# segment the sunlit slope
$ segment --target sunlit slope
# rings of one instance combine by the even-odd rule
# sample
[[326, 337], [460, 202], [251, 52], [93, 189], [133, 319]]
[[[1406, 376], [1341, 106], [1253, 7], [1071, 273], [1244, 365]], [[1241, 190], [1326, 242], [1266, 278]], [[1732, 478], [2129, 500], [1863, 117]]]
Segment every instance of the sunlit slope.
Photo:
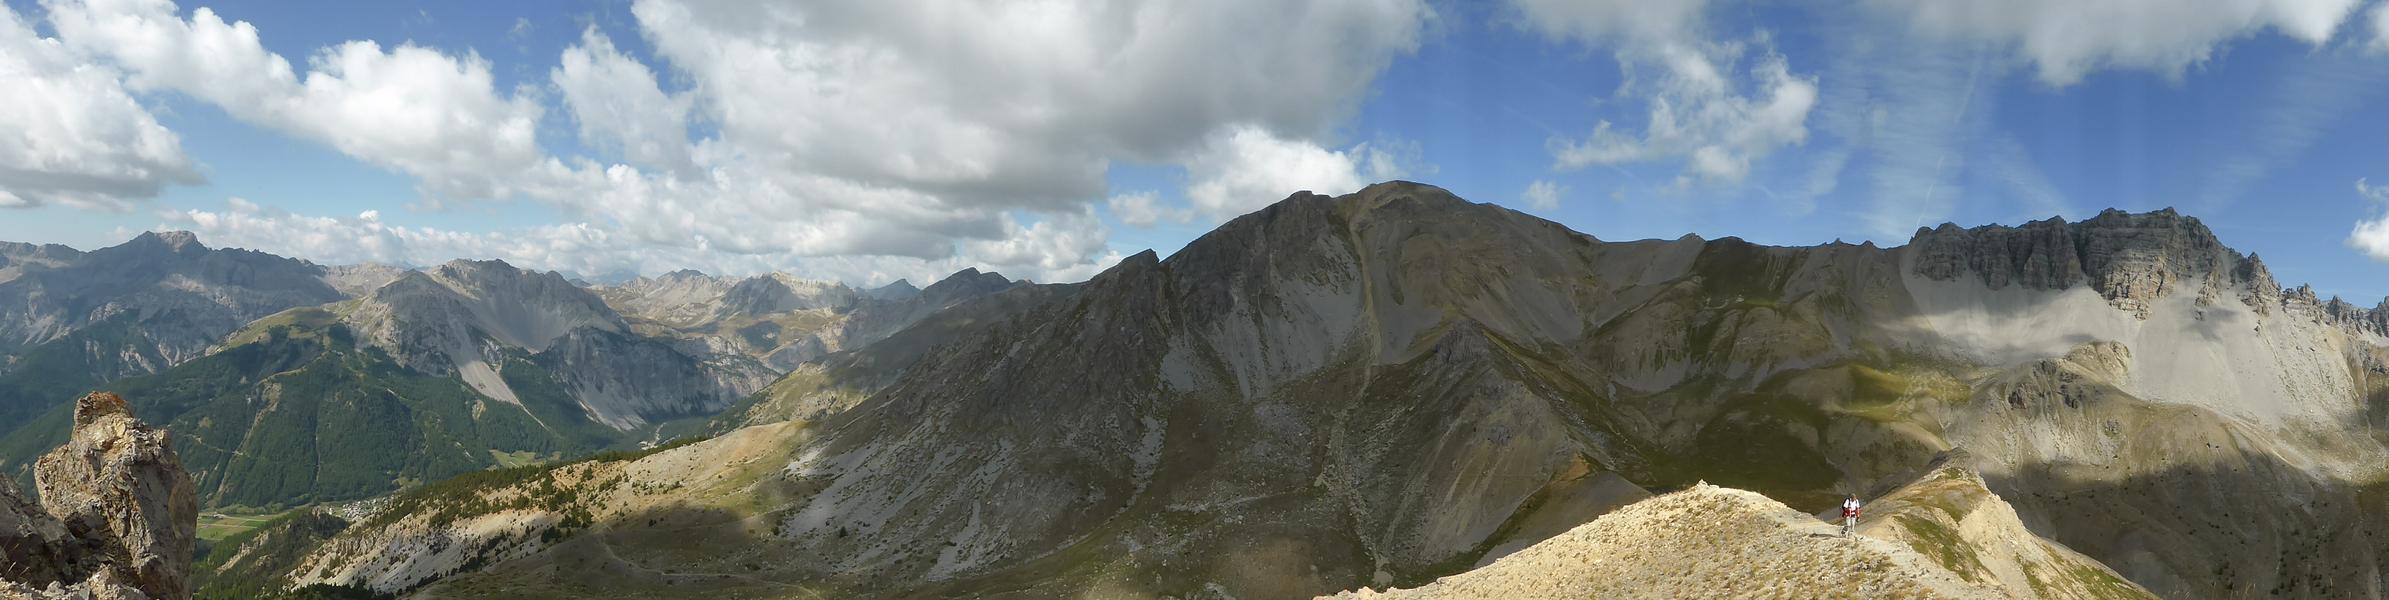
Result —
[[1777, 598], [2042, 598], [2124, 599], [2153, 597], [2095, 562], [2033, 535], [1969, 470], [1947, 467], [1874, 502], [1859, 535], [1841, 536], [1838, 526], [1755, 493], [1703, 484], [1633, 504], [1479, 568], [1412, 588], [1353, 590], [1336, 598], [1453, 599], [1772, 597]]

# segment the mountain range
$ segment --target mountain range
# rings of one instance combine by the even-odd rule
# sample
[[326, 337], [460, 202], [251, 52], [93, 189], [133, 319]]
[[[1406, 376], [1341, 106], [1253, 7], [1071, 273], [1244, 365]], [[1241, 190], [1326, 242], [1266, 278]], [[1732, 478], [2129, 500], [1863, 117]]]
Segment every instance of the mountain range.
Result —
[[[2261, 259], [2228, 248], [2198, 219], [2167, 210], [2000, 226], [1922, 228], [1904, 245], [1759, 246], [1736, 238], [1608, 241], [1424, 184], [1388, 181], [1339, 198], [1301, 192], [1223, 225], [1168, 257], [1140, 252], [1082, 284], [1033, 284], [969, 270], [930, 286], [863, 289], [772, 275], [731, 280], [687, 271], [595, 288], [501, 264], [459, 261], [366, 285], [299, 262], [330, 299], [269, 310], [206, 345], [108, 384], [172, 432], [205, 506], [317, 504], [207, 549], [195, 577], [216, 589], [342, 589], [426, 597], [740, 596], [1239, 597], [1482, 595], [1569, 578], [1640, 578], [1665, 565], [1620, 547], [1751, 557], [1803, 553], [1790, 562], [1707, 561], [1651, 584], [1830, 567], [1819, 555], [1881, 567], [1860, 578], [1770, 578], [1783, 593], [1982, 597], [2382, 597], [2389, 447], [2376, 433], [2389, 398], [2389, 306], [2366, 308], [2277, 283]], [[1875, 503], [1857, 538], [1820, 537], [1815, 516], [1851, 493]], [[87, 260], [69, 251], [11, 247], [15, 281]], [[52, 447], [64, 421], [23, 428], [0, 442], [9, 461]], [[1588, 594], [1669, 595], [1640, 585], [1582, 588]], [[685, 434], [681, 441], [630, 452], [631, 443]]]
[[[0, 323], [13, 342], [0, 387], [0, 463], [27, 479], [32, 459], [60, 442], [73, 408], [55, 401], [100, 385], [126, 392], [141, 413], [183, 434], [177, 443], [208, 507], [270, 508], [357, 499], [485, 468], [575, 456], [689, 433], [782, 375], [753, 347], [708, 343], [704, 336], [720, 318], [760, 322], [816, 320], [846, 326], [837, 339], [869, 340], [888, 335], [940, 307], [1013, 285], [1000, 275], [968, 271], [923, 291], [902, 284], [826, 306], [788, 300], [790, 285], [825, 290], [847, 289], [773, 274], [668, 305], [642, 301], [641, 281], [618, 288], [584, 288], [553, 272], [526, 271], [498, 261], [455, 261], [423, 270], [373, 265], [329, 267], [249, 251], [207, 248], [186, 232], [146, 233], [126, 244], [86, 253], [57, 246], [10, 245], [0, 295], [18, 299]], [[643, 318], [625, 317], [609, 297], [639, 315], [679, 309], [708, 315], [682, 330], [654, 331]]]
[[373, 277], [374, 269], [334, 269], [256, 252], [207, 249], [186, 233], [146, 233], [122, 245], [85, 253], [59, 245], [0, 243], [0, 423], [19, 423], [96, 383], [126, 376], [153, 373], [199, 356], [229, 332], [253, 320], [292, 307], [330, 302], [342, 298], [341, 285], [362, 285]]
[[2384, 444], [2374, 433], [2389, 372], [2384, 313], [2278, 285], [2258, 258], [2228, 249], [2199, 220], [2167, 210], [2002, 226], [1921, 228], [1905, 246], [1764, 247], [1732, 238], [1611, 242], [1423, 184], [1391, 181], [1340, 198], [1301, 193], [1229, 222], [1167, 258], [1141, 252], [1083, 284], [1024, 286], [957, 305], [901, 334], [811, 361], [713, 422], [719, 436], [684, 446], [484, 474], [409, 490], [351, 524], [310, 534], [306, 550], [225, 572], [289, 584], [335, 584], [436, 597], [568, 597], [576, 595], [1279, 597], [1415, 588], [1476, 568], [1494, 569], [1564, 535], [1602, 535], [1603, 514], [1721, 485], [1746, 491], [1734, 515], [1827, 511], [1844, 493], [1879, 498], [1934, 482], [1947, 455], [1968, 456], [1960, 487], [1892, 505], [1931, 506], [1947, 518], [1871, 528], [1871, 536], [1939, 565], [1921, 572], [2019, 595], [2381, 596]]

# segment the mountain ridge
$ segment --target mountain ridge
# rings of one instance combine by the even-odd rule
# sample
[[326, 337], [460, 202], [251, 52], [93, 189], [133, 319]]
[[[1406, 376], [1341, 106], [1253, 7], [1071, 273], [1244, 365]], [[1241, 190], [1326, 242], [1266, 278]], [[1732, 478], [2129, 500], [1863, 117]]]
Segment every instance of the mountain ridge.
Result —
[[2098, 563], [2026, 531], [1999, 497], [1983, 487], [1980, 478], [1959, 466], [1929, 470], [1922, 478], [1868, 505], [1866, 523], [1852, 535], [1841, 534], [1833, 520], [1804, 514], [1758, 494], [1704, 483], [1632, 504], [1495, 562], [1411, 589], [1361, 589], [1335, 594], [1335, 598], [1813, 597], [2034, 598], [2155, 598]]
[[[662, 571], [756, 564], [756, 575], [836, 594], [950, 594], [993, 587], [1013, 594], [1308, 595], [1367, 585], [1414, 586], [1467, 568], [1530, 524], [1574, 517], [1548, 502], [1597, 477], [1664, 489], [1706, 481], [1757, 491], [1803, 511], [1827, 508], [1844, 492], [1886, 493], [1954, 447], [1975, 453], [1989, 489], [2015, 502], [2024, 527], [2089, 554], [2160, 595], [2202, 595], [2233, 585], [2317, 594], [2376, 591], [2378, 522], [2359, 510], [2389, 451], [2351, 423], [2385, 382], [2353, 367], [2380, 347], [2301, 308], [2262, 312], [2238, 295], [2257, 280], [2192, 272], [2237, 264], [2173, 259], [2172, 250], [2205, 253], [2188, 224], [2151, 239], [2138, 229], [2094, 230], [2082, 247], [2110, 248], [2100, 289], [2069, 276], [1993, 290], [1977, 277], [1933, 278], [1916, 264], [1998, 264], [1943, 245], [1767, 247], [1727, 238], [1603, 242], [1540, 218], [1458, 199], [1437, 187], [1395, 182], [1336, 198], [1304, 193], [1232, 220], [1166, 259], [1140, 252], [1060, 297], [942, 344], [867, 399], [817, 419], [755, 426], [648, 460], [756, 464], [721, 486], [655, 495], [671, 478], [575, 487], [577, 498], [647, 498], [713, 514], [674, 531], [735, 541], [736, 551], [660, 547], [641, 513], [591, 512], [596, 527], [563, 542], [507, 546], [512, 561], [461, 578], [421, 572], [372, 585], [432, 585], [441, 594], [516, 588], [604, 547], [610, 560]], [[462, 533], [415, 522], [343, 534], [374, 547], [398, 548]], [[751, 583], [608, 574], [610, 589], [746, 590]], [[536, 532], [554, 513], [534, 506], [503, 520]], [[2219, 506], [2262, 514], [2224, 529], [2211, 522]], [[2155, 351], [2189, 343], [2212, 345], [2206, 355]], [[411, 554], [396, 549], [365, 558], [399, 565]], [[2274, 489], [2329, 502], [2286, 502]]]
[[998, 309], [947, 313], [963, 325], [899, 351], [854, 350], [883, 364], [757, 403], [738, 429], [696, 444], [433, 488], [326, 540], [280, 579], [467, 598], [538, 589], [551, 593], [942, 595], [1302, 596], [1370, 586], [1417, 587], [1596, 516], [1568, 501], [1621, 485], [1666, 490], [1707, 482], [1754, 491], [1799, 511], [1825, 509], [1844, 493], [1891, 494], [1954, 448], [1972, 453], [1982, 488], [2013, 505], [2017, 527], [2078, 550], [2162, 597], [2263, 589], [2294, 596], [2378, 595], [2389, 524], [2374, 516], [2389, 451], [2363, 424], [2388, 422], [2389, 355], [2353, 307], [2279, 288], [2258, 260], [2229, 249], [2192, 218], [2155, 213], [1923, 233], [1908, 245], [1759, 246], [1736, 238], [1604, 242], [1558, 224], [1419, 184], [1393, 181], [1338, 198], [1302, 193], [1230, 221], [1168, 257], [1141, 251], [1080, 285], [982, 297]]

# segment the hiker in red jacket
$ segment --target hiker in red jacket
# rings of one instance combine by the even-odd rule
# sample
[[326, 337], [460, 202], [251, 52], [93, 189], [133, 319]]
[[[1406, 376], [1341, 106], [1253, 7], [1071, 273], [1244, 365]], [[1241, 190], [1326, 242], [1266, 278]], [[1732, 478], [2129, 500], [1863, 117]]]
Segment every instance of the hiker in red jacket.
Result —
[[1861, 509], [1861, 503], [1854, 493], [1846, 498], [1841, 507], [1841, 515], [1843, 520], [1842, 535], [1847, 536], [1853, 532], [1857, 524]]

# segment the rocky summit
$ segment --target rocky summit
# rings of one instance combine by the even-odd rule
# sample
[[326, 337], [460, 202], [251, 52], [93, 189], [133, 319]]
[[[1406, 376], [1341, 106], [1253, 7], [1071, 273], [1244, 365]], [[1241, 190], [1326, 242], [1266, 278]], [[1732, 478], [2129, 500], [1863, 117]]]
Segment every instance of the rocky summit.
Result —
[[1910, 244], [1916, 253], [1914, 272], [1941, 282], [1967, 276], [1994, 291], [2013, 285], [2036, 290], [2062, 290], [2085, 285], [2121, 308], [2145, 317], [2152, 301], [2175, 291], [2186, 291], [2203, 304], [2225, 299], [2242, 302], [2256, 310], [2269, 310], [2280, 301], [2280, 288], [2255, 255], [2242, 256], [2221, 244], [2198, 219], [2166, 209], [2140, 215], [2110, 209], [2087, 221], [2072, 224], [2055, 218], [2014, 227], [1992, 226], [1965, 230], [1949, 223], [1935, 229], [1919, 229]]
[[192, 597], [190, 572], [194, 546], [197, 511], [193, 485], [173, 450], [171, 434], [135, 420], [121, 396], [96, 391], [76, 401], [72, 440], [41, 458], [34, 470], [40, 496], [39, 504], [28, 502], [12, 484], [0, 479], [0, 555], [6, 559], [0, 570], [0, 598], [37, 598], [168, 599]]

